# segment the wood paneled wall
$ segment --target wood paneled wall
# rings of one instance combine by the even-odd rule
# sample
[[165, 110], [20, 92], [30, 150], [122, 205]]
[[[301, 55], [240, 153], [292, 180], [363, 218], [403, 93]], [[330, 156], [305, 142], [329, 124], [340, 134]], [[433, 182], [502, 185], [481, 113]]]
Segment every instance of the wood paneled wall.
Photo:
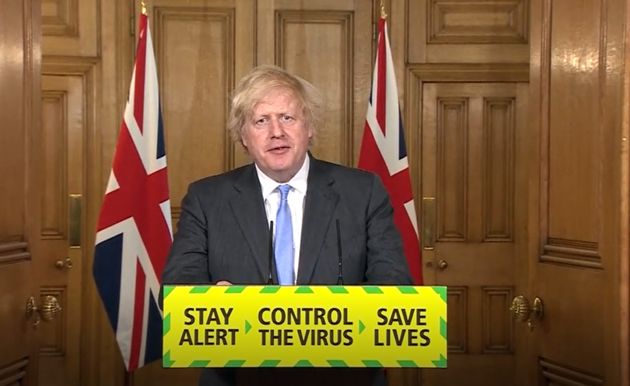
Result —
[[[416, 372], [392, 372], [393, 385], [448, 384], [507, 384], [535, 367], [564, 374], [564, 363], [556, 364], [553, 352], [534, 365], [520, 357], [529, 337], [512, 322], [505, 310], [513, 295], [532, 288], [531, 253], [542, 242], [540, 259], [551, 267], [562, 266], [593, 270], [617, 263], [615, 229], [609, 228], [617, 207], [604, 201], [607, 183], [615, 179], [603, 158], [618, 165], [619, 160], [605, 157], [619, 149], [612, 138], [618, 133], [606, 128], [620, 126], [619, 90], [612, 84], [623, 84], [620, 29], [627, 12], [620, 0], [574, 2], [569, 0], [384, 0], [404, 120], [407, 147], [420, 226], [436, 223], [437, 246], [424, 250], [425, 284], [449, 284], [449, 366], [452, 371], [426, 372], [424, 382]], [[273, 63], [284, 67], [316, 84], [325, 94], [327, 113], [312, 150], [317, 157], [352, 166], [358, 157], [373, 66], [375, 26], [380, 10], [379, 1], [340, 0], [153, 0], [147, 2], [158, 66], [174, 221], [189, 181], [249, 162], [241, 146], [231, 142], [225, 130], [230, 90], [255, 65]], [[63, 379], [78, 379], [85, 385], [195, 384], [195, 371], [162, 371], [157, 363], [126, 377], [106, 318], [94, 289], [90, 272], [96, 219], [109, 172], [133, 64], [139, 4], [125, 0], [41, 0], [45, 86], [42, 157], [46, 158], [45, 188], [36, 199], [45, 205], [43, 216], [46, 237], [64, 234], [68, 194], [82, 194], [82, 247], [72, 252], [80, 268], [64, 275], [51, 268], [64, 246], [42, 260], [39, 272], [47, 281], [40, 292], [81, 288], [81, 295], [65, 305], [81, 321], [80, 344], [68, 329], [73, 325], [66, 317], [50, 344], [80, 347], [67, 352]], [[0, 256], [28, 256], [23, 221], [6, 225], [8, 240], [0, 246]], [[16, 184], [0, 202], [10, 215], [19, 217], [27, 208], [21, 204], [8, 204], [15, 195], [23, 194], [24, 175], [15, 175]], [[24, 132], [4, 132], [3, 149], [19, 148]], [[28, 162], [25, 155], [18, 154], [0, 167], [7, 172]], [[435, 198], [435, 215], [422, 217], [423, 197]], [[528, 93], [530, 54], [534, 70], [533, 82], [540, 82], [539, 94]], [[527, 164], [544, 160], [541, 179]], [[538, 114], [530, 117], [528, 100], [533, 94]], [[79, 167], [82, 182], [72, 181], [70, 169]], [[529, 188], [541, 181], [548, 182], [539, 193]], [[535, 152], [537, 139], [547, 147], [541, 155]], [[83, 156], [59, 154], [79, 147]], [[618, 316], [609, 308], [597, 309], [613, 319]], [[73, 99], [74, 89], [82, 89], [83, 98]], [[530, 216], [540, 212], [542, 228]], [[540, 193], [542, 212], [532, 197]], [[577, 361], [589, 373], [602, 374]], [[608, 332], [593, 336], [614, 339]], [[577, 94], [589, 94], [588, 98], [570, 98]], [[530, 124], [532, 119], [540, 119], [540, 126]], [[553, 274], [541, 278], [553, 281]]]
[[41, 184], [41, 159], [37, 148], [41, 145], [40, 95], [41, 43], [40, 4], [38, 0], [9, 0], [3, 2], [0, 14], [0, 101], [0, 176], [3, 182], [0, 191], [0, 339], [2, 345], [0, 352], [0, 384], [36, 385], [37, 379], [38, 352], [37, 337], [31, 316], [26, 314], [26, 304], [30, 297], [39, 304], [32, 270], [43, 250], [38, 243], [41, 204], [38, 194]]

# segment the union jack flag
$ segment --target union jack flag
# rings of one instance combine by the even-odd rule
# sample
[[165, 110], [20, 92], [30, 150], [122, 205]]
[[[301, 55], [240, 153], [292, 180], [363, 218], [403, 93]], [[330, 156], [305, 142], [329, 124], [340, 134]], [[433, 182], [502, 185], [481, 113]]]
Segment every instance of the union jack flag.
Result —
[[422, 284], [421, 256], [419, 244], [418, 229], [404, 136], [404, 130], [399, 107], [397, 87], [387, 30], [386, 18], [381, 17], [378, 26], [378, 42], [376, 60], [373, 76], [371, 93], [368, 105], [358, 167], [376, 173], [382, 180], [390, 196], [394, 210], [394, 221], [403, 238], [404, 250], [412, 276], [417, 284]]
[[160, 280], [167, 254], [172, 242], [171, 212], [169, 197], [165, 148], [159, 98], [156, 66], [147, 16], [143, 14], [140, 18], [139, 39], [136, 52], [136, 59], [123, 120], [121, 125], [109, 179], [97, 226], [93, 274], [127, 369], [131, 371], [162, 356], [162, 316], [158, 301], [160, 290]]

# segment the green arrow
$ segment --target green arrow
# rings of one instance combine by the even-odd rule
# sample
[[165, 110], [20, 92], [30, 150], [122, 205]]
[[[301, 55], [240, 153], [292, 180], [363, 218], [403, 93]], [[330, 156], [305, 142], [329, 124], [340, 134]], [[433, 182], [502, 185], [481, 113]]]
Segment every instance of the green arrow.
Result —
[[164, 336], [170, 331], [171, 325], [171, 314], [169, 313], [170, 314], [165, 315], [163, 323], [163, 336]]
[[335, 359], [330, 359], [326, 361], [332, 366], [330, 367], [348, 367], [347, 363], [343, 360]]
[[294, 367], [313, 367], [312, 363], [308, 360], [304, 359], [297, 361]]
[[233, 285], [231, 286], [227, 286], [224, 292], [226, 294], [238, 294], [242, 293], [245, 289], [245, 286]]
[[276, 367], [282, 361], [278, 360], [271, 360], [267, 359], [269, 360], [265, 360], [261, 363], [260, 367]]
[[242, 367], [245, 362], [247, 361], [243, 360], [230, 360], [228, 361], [227, 361], [224, 367]]
[[209, 286], [195, 286], [191, 288], [189, 292], [192, 294], [204, 294], [208, 292], [210, 288]]
[[434, 286], [432, 287], [431, 287], [435, 293], [437, 293], [444, 302], [448, 301], [447, 300], [447, 288], [444, 286]]
[[172, 286], [165, 285], [163, 291], [163, 299], [165, 299], [175, 288], [176, 287]]
[[174, 363], [175, 361], [170, 359], [172, 358], [170, 356], [170, 351], [169, 351], [163, 355], [163, 367], [171, 367]]
[[247, 334], [251, 329], [251, 325], [246, 319], [245, 324], [245, 334]]
[[378, 367], [383, 367], [381, 363], [377, 360], [362, 360], [363, 363], [365, 367], [369, 367], [373, 368]]
[[442, 368], [446, 368], [447, 366], [447, 358], [440, 354], [440, 358], [441, 359], [437, 360], [431, 362], [436, 366], [434, 367]]
[[398, 289], [401, 294], [416, 294], [418, 293], [416, 289], [412, 286], [398, 286]]

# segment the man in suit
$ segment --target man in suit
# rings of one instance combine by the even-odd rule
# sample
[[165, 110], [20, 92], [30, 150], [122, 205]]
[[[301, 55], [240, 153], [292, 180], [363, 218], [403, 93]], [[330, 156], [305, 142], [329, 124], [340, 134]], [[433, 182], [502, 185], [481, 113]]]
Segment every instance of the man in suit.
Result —
[[[340, 279], [345, 285], [364, 284], [412, 284], [400, 238], [393, 221], [393, 212], [388, 195], [378, 177], [370, 173], [318, 160], [309, 153], [309, 146], [321, 119], [321, 97], [311, 84], [276, 67], [262, 66], [255, 69], [240, 82], [234, 93], [228, 126], [233, 139], [240, 141], [253, 160], [251, 164], [220, 175], [206, 178], [192, 183], [183, 201], [178, 228], [162, 279], [164, 284], [188, 284], [211, 283], [220, 285], [239, 284], [337, 284]], [[320, 369], [308, 370], [253, 369], [248, 371], [206, 370], [202, 376], [200, 385], [268, 384], [280, 385], [309, 384], [380, 385], [385, 383], [383, 371], [349, 369], [343, 370]], [[270, 256], [269, 247], [270, 222], [275, 222], [275, 257]], [[338, 234], [342, 248], [341, 269], [338, 254]]]

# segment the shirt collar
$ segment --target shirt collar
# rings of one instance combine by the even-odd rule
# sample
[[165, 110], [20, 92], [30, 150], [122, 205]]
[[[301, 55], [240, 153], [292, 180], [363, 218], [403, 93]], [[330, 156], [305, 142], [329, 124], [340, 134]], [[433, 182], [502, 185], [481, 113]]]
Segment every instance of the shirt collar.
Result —
[[[307, 153], [303, 164], [296, 174], [286, 183], [290, 185], [292, 189], [304, 195], [306, 195], [308, 174], [310, 166], [310, 158]], [[280, 184], [268, 176], [255, 164], [257, 174], [261, 187], [263, 198], [267, 199], [269, 196]]]

